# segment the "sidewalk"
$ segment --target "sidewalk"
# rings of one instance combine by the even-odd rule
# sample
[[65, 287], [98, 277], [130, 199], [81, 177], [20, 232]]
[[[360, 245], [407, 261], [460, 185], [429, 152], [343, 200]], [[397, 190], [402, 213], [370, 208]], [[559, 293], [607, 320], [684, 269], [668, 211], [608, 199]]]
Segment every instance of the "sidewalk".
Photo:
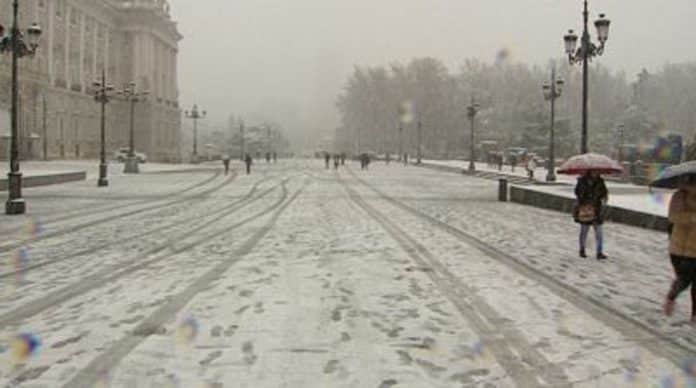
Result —
[[[650, 189], [645, 186], [640, 186], [629, 183], [621, 183], [606, 181], [609, 192], [609, 205], [625, 209], [663, 217], [667, 217], [669, 204], [673, 191], [660, 189]], [[525, 186], [526, 190], [532, 190], [568, 198], [574, 198], [574, 187], [577, 177], [557, 174], [557, 185], [543, 185], [547, 173], [545, 168], [536, 168], [535, 176], [540, 184]], [[423, 160], [431, 164], [468, 169], [468, 161], [452, 160], [448, 161], [438, 160]], [[523, 177], [527, 177], [525, 168], [517, 167], [513, 173], [510, 166], [504, 166], [500, 173]], [[499, 173], [498, 169], [489, 167], [486, 163], [475, 163], [478, 171]]]

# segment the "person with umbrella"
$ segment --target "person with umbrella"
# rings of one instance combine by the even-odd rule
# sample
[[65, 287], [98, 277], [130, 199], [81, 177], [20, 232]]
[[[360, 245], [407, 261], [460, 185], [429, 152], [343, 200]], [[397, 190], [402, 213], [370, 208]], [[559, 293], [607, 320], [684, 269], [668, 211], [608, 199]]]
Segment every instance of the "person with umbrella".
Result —
[[651, 187], [672, 188], [677, 188], [670, 202], [668, 216], [671, 225], [671, 230], [669, 246], [669, 253], [676, 277], [667, 294], [663, 307], [664, 313], [668, 316], [672, 316], [677, 298], [684, 290], [691, 287], [692, 310], [691, 315], [691, 322], [696, 324], [696, 289], [694, 283], [696, 279], [696, 160], [667, 168], [655, 181], [651, 183]]
[[577, 200], [577, 207], [575, 219], [581, 226], [579, 240], [579, 255], [583, 258], [587, 258], [586, 249], [586, 242], [591, 226], [595, 230], [596, 257], [599, 261], [607, 258], [603, 251], [603, 232], [602, 225], [604, 221], [602, 211], [608, 199], [608, 192], [605, 183], [600, 174], [596, 171], [588, 170], [585, 174], [578, 178], [575, 189], [575, 193]]
[[596, 256], [597, 260], [603, 260], [607, 259], [603, 249], [603, 230], [602, 226], [605, 220], [605, 211], [608, 198], [608, 190], [601, 174], [615, 174], [623, 171], [621, 166], [615, 161], [603, 155], [595, 154], [583, 154], [571, 158], [562, 165], [558, 172], [562, 174], [580, 175], [575, 188], [575, 193], [577, 201], [573, 214], [575, 221], [581, 225], [579, 237], [579, 256], [586, 259], [586, 241], [591, 227], [595, 232]]

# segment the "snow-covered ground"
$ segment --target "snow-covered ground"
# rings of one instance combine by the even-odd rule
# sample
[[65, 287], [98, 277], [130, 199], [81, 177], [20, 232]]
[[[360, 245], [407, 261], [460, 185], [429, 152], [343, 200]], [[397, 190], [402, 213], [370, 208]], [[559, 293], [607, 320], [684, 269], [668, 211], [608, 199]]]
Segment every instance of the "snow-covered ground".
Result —
[[[564, 387], [657, 386], [671, 380], [676, 386], [687, 381], [679, 366], [695, 345], [684, 299], [674, 319], [662, 318], [658, 308], [671, 276], [662, 234], [618, 225], [607, 224], [609, 262], [603, 263], [575, 258], [575, 226], [567, 215], [496, 201], [496, 182], [412, 167], [374, 163], [369, 171], [323, 169], [321, 161], [280, 161], [276, 164], [257, 163], [252, 174], [226, 177], [209, 171], [113, 177], [110, 195], [97, 199], [98, 188], [76, 184], [29, 190], [34, 219], [54, 219], [43, 227], [1, 232], [0, 263], [0, 386], [43, 387], [379, 387]], [[61, 220], [48, 206], [58, 195], [66, 209], [81, 204], [86, 195], [103, 202], [81, 217]], [[20, 352], [31, 339], [42, 342], [33, 352]], [[11, 341], [23, 332], [25, 341]]]
[[[40, 161], [27, 161], [21, 162], [20, 167], [21, 172], [26, 176], [46, 175], [50, 174], [70, 172], [87, 172], [88, 179], [97, 179], [99, 171], [99, 160], [83, 160], [62, 160]], [[145, 163], [139, 165], [141, 172], [163, 172], [192, 169], [201, 168], [203, 165], [183, 164]], [[123, 175], [124, 164], [109, 160], [108, 163], [109, 168], [108, 172], [109, 176], [118, 176]], [[0, 166], [0, 176], [5, 177], [9, 170], [9, 163], [3, 162]]]
[[[513, 171], [511, 165], [504, 165], [500, 171], [496, 166], [490, 166], [486, 163], [478, 162], [474, 164], [478, 171], [491, 172], [517, 176], [525, 178], [529, 177], [525, 165], [517, 165]], [[468, 161], [460, 160], [429, 160], [423, 159], [424, 164], [425, 163], [460, 168], [464, 170], [468, 169], [469, 163]], [[544, 166], [538, 166], [535, 170], [535, 179], [536, 179], [542, 182], [546, 179], [547, 171]], [[557, 176], [557, 182], [562, 183], [574, 183], [575, 179], [573, 177], [559, 174]]]
[[[669, 201], [672, 195], [672, 190], [650, 189], [645, 186], [640, 186], [628, 183], [606, 182], [610, 193], [609, 205], [618, 207], [663, 216], [667, 216]], [[565, 197], [574, 198], [574, 185], [576, 181], [576, 177], [558, 174], [556, 181], [567, 185], [545, 185], [525, 186], [529, 189], [555, 194]], [[467, 161], [455, 161], [423, 160], [427, 163], [455, 167], [465, 169], [469, 166]], [[510, 166], [505, 166], [500, 173], [524, 177], [528, 177], [524, 167], [517, 167], [513, 173]], [[478, 171], [499, 172], [497, 168], [491, 168], [485, 163], [477, 163], [476, 167]], [[543, 181], [547, 173], [545, 168], [537, 168], [535, 174], [536, 180]]]

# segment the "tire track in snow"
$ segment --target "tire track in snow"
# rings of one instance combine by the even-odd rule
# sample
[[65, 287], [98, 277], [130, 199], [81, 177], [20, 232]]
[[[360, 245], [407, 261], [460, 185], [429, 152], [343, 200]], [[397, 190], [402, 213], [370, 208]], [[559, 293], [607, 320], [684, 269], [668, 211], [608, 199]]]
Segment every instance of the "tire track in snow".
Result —
[[446, 232], [462, 242], [478, 249], [489, 257], [507, 266], [521, 275], [544, 286], [558, 296], [589, 315], [620, 333], [625, 337], [653, 353], [670, 361], [679, 367], [685, 358], [694, 354], [696, 348], [669, 337], [648, 325], [625, 314], [596, 298], [592, 297], [530, 265], [521, 261], [476, 237], [389, 196], [369, 183], [357, 176], [353, 171], [349, 170], [350, 174], [359, 182], [371, 190], [381, 198], [401, 209], [427, 222], [431, 225]]
[[[97, 225], [118, 220], [132, 216], [172, 206], [181, 203], [197, 200], [221, 189], [236, 179], [237, 175], [235, 173], [219, 184], [202, 192], [163, 203], [140, 208], [111, 216], [107, 216], [52, 232], [45, 233], [12, 243], [0, 246], [0, 254], [8, 252], [34, 242], [46, 240], [51, 238], [60, 237]], [[118, 207], [128, 207], [131, 205], [123, 205]], [[98, 211], [96, 214], [107, 212], [105, 211]]]
[[542, 382], [548, 386], [561, 387], [570, 386], [566, 376], [560, 368], [550, 362], [530, 344], [518, 330], [502, 328], [494, 323], [504, 321], [481, 297], [476, 297], [474, 292], [453, 274], [422, 245], [415, 240], [394, 222], [366, 202], [358, 193], [339, 178], [341, 183], [348, 192], [350, 199], [386, 230], [417, 265], [434, 269], [425, 273], [440, 291], [456, 308], [459, 312], [472, 326], [477, 333], [482, 337], [500, 365], [516, 383], [523, 387], [534, 387], [541, 386]]
[[115, 368], [120, 362], [125, 357], [151, 334], [157, 333], [160, 327], [175, 318], [176, 314], [182, 309], [199, 293], [207, 288], [213, 282], [220, 278], [224, 273], [250, 253], [258, 244], [272, 229], [281, 215], [296, 199], [304, 191], [304, 186], [297, 191], [288, 199], [288, 192], [284, 182], [283, 185], [283, 194], [280, 200], [264, 211], [256, 218], [269, 213], [273, 213], [271, 218], [240, 247], [234, 255], [234, 259], [222, 262], [211, 269], [178, 294], [170, 298], [169, 301], [143, 320], [130, 334], [117, 341], [80, 371], [69, 381], [63, 385], [63, 388], [91, 388], [98, 382], [99, 378]]
[[[166, 231], [181, 225], [182, 221], [175, 221], [143, 233], [138, 233], [103, 244], [80, 251], [67, 254], [61, 257], [48, 260], [31, 265], [23, 267], [17, 270], [3, 273], [0, 273], [0, 280], [10, 277], [27, 274], [27, 272], [71, 259], [92, 254], [106, 248], [132, 240], [135, 238], [140, 238], [152, 235], [156, 233]], [[238, 200], [231, 203], [221, 208], [197, 216], [195, 223], [188, 225], [198, 225], [205, 222], [206, 218], [216, 215], [231, 209], [240, 210], [239, 204], [246, 202], [245, 207], [264, 197], [277, 187], [277, 185], [265, 191], [258, 196], [252, 199], [251, 198], [261, 184], [267, 181], [269, 178], [264, 178], [257, 182], [248, 193]], [[186, 232], [183, 236], [189, 235]]]
[[[118, 264], [117, 268], [106, 268], [94, 274], [81, 279], [74, 283], [55, 291], [39, 300], [33, 301], [12, 310], [0, 316], [0, 330], [4, 330], [8, 326], [17, 324], [44, 311], [95, 289], [101, 288], [126, 275], [141, 270], [166, 259], [170, 256], [190, 250], [223, 234], [252, 222], [269, 213], [282, 204], [282, 199], [271, 206], [252, 215], [232, 225], [216, 229], [189, 242], [184, 242], [187, 236], [197, 237], [196, 234], [212, 226], [216, 223], [234, 213], [245, 205], [244, 204], [221, 214], [196, 229], [192, 229], [153, 248], [136, 256], [127, 262]], [[281, 184], [283, 196], [288, 195], [286, 186], [290, 178], [285, 178]], [[175, 243], [182, 244], [174, 247]]]
[[[222, 172], [217, 168], [212, 175], [203, 180], [179, 190], [159, 195], [154, 198], [151, 197], [146, 199], [134, 201], [129, 203], [109, 204], [103, 204], [95, 206], [93, 203], [83, 204], [81, 209], [71, 211], [57, 210], [46, 214], [46, 217], [40, 217], [43, 226], [57, 224], [63, 221], [67, 221], [85, 216], [94, 215], [119, 209], [129, 207], [162, 201], [168, 198], [175, 197], [207, 184], [218, 178]], [[81, 198], [74, 196], [66, 195], [58, 197], [47, 195], [46, 197], [38, 196], [31, 196], [31, 198], [39, 198], [70, 199]], [[96, 196], [91, 199], [112, 200], [117, 198], [107, 196]], [[4, 230], [0, 229], [0, 233], [8, 232], [10, 230]], [[119, 196], [118, 200], [122, 199]]]

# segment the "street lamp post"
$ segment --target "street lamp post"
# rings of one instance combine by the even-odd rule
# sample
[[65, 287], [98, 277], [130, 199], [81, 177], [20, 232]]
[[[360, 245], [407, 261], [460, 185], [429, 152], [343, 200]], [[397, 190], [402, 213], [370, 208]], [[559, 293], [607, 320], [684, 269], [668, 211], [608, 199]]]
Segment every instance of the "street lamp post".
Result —
[[565, 50], [569, 58], [570, 64], [582, 63], [583, 69], [582, 121], [581, 152], [582, 154], [589, 152], [588, 145], [588, 133], [587, 129], [588, 123], [588, 63], [592, 58], [602, 55], [604, 51], [605, 44], [608, 39], [610, 20], [605, 18], [605, 14], [600, 14], [598, 19], [594, 23], [597, 30], [597, 38], [599, 42], [599, 46], [595, 45], [591, 40], [588, 28], [589, 19], [588, 2], [584, 0], [583, 23], [583, 32], [580, 46], [576, 51], [578, 36], [571, 30], [564, 36]]
[[245, 130], [244, 123], [242, 120], [240, 123], [241, 144], [240, 160], [244, 161], [245, 159], [245, 145], [246, 147], [245, 140]]
[[550, 83], [545, 83], [542, 88], [545, 100], [550, 101], [551, 112], [550, 133], [549, 154], [549, 158], [547, 164], [547, 173], [546, 182], [556, 182], [555, 165], [555, 100], [561, 96], [564, 83], [563, 79], [556, 79], [556, 70], [554, 65], [552, 71]]
[[398, 158], [400, 161], [403, 156], [403, 125], [404, 124], [400, 123], [398, 129], [398, 135], [399, 149], [399, 153]]
[[467, 108], [467, 116], [470, 121], [470, 160], [468, 168], [469, 172], [475, 172], [476, 169], [475, 164], [476, 155], [475, 154], [475, 118], [480, 108], [480, 104], [476, 103], [473, 96], [471, 99], [471, 104]]
[[193, 120], [194, 130], [193, 146], [192, 161], [193, 163], [197, 163], [198, 159], [197, 146], [197, 124], [198, 120], [206, 117], [207, 113], [205, 110], [199, 112], [198, 105], [194, 104], [191, 111], [185, 111], [185, 117]]
[[417, 162], [416, 164], [420, 165], [422, 161], [422, 120], [420, 114], [419, 117], [417, 125]]
[[139, 173], [138, 160], [135, 151], [134, 115], [135, 105], [138, 102], [145, 101], [146, 96], [150, 93], [146, 91], [136, 92], [136, 82], [131, 82], [122, 90], [117, 93], [123, 96], [126, 101], [129, 102], [130, 108], [130, 122], [129, 145], [129, 151], [124, 168], [124, 173]]
[[272, 142], [272, 129], [270, 125], [267, 125], [267, 140], [266, 144], [267, 152], [267, 162], [270, 162], [270, 157], [272, 150], [273, 147]]
[[113, 92], [114, 87], [106, 82], [106, 77], [105, 70], [102, 70], [101, 80], [93, 82], [93, 86], [95, 87], [95, 101], [101, 104], [100, 131], [100, 143], [101, 141], [98, 187], [104, 187], [108, 186], [107, 171], [108, 168], [106, 160], [105, 129], [106, 124], [105, 113], [106, 104], [110, 101], [110, 92]]
[[10, 172], [8, 173], [9, 195], [5, 208], [6, 214], [11, 215], [24, 214], [26, 210], [26, 205], [22, 195], [22, 175], [20, 171], [18, 140], [18, 59], [26, 56], [33, 57], [38, 47], [42, 30], [35, 22], [26, 30], [27, 36], [27, 41], [23, 40], [23, 35], [18, 26], [18, 0], [12, 0], [13, 12], [12, 26], [9, 37], [4, 35], [5, 28], [0, 24], [0, 53], [11, 52], [11, 135], [10, 158]]
[[619, 137], [618, 146], [618, 161], [620, 165], [623, 161], [623, 153], [624, 143], [625, 129], [625, 125], [620, 123], [617, 127]]
[[42, 118], [43, 140], [42, 144], [43, 152], [43, 160], [46, 161], [48, 160], [48, 142], [47, 119], [47, 99], [45, 93], [42, 96]]

